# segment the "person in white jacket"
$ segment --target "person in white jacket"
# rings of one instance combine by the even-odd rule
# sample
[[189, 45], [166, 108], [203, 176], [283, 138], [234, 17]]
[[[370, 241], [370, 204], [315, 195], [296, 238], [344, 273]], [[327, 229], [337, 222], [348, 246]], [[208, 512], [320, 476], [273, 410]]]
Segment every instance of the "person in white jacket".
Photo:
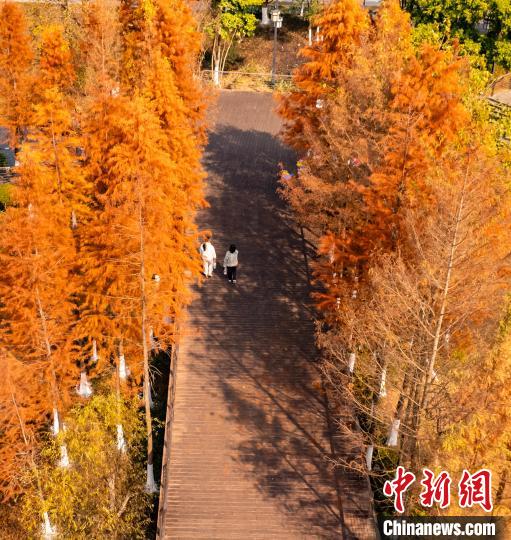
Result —
[[224, 269], [230, 283], [236, 283], [236, 274], [238, 263], [238, 251], [235, 245], [231, 244], [229, 249], [226, 253], [224, 260]]
[[201, 245], [199, 250], [203, 261], [204, 267], [204, 275], [209, 278], [213, 276], [213, 271], [216, 266], [216, 253], [215, 249], [210, 240], [210, 238], [208, 235], [205, 242]]

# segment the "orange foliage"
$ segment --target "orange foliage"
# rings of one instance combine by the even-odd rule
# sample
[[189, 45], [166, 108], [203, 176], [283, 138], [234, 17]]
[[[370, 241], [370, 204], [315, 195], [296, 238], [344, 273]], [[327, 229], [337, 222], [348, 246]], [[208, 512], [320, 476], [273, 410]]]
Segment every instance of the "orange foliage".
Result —
[[31, 88], [30, 68], [33, 57], [30, 38], [28, 33], [27, 24], [22, 9], [16, 4], [9, 2], [5, 2], [0, 7], [0, 69], [0, 116], [3, 125], [10, 130], [10, 143], [12, 147], [18, 147], [23, 139], [25, 130], [29, 122], [30, 112], [29, 96]]
[[85, 60], [86, 71], [85, 76], [85, 94], [89, 97], [104, 93], [109, 94], [118, 86], [120, 54], [119, 42], [120, 38], [119, 34], [120, 28], [118, 17], [118, 6], [116, 0], [93, 0], [82, 5], [84, 24], [84, 33], [86, 37], [81, 44]]
[[336, 78], [347, 68], [351, 66], [355, 54], [369, 28], [369, 22], [367, 14], [358, 0], [339, 0], [325, 8], [323, 12], [315, 19], [314, 24], [320, 28], [321, 38], [319, 42], [304, 48], [300, 54], [307, 60], [295, 71], [293, 80], [298, 89], [282, 98], [279, 111], [285, 121], [284, 138], [287, 143], [300, 150], [306, 149], [310, 146], [305, 131], [315, 128], [318, 122], [318, 106], [325, 97], [334, 92], [336, 87]]
[[[315, 120], [304, 124], [301, 136], [306, 141], [307, 153], [301, 157], [296, 175], [282, 174], [283, 195], [293, 208], [301, 222], [321, 235], [326, 233], [339, 234], [348, 227], [356, 226], [357, 215], [352, 212], [354, 205], [349, 203], [354, 197], [360, 199], [362, 195], [356, 191], [351, 183], [358, 186], [368, 185], [373, 170], [380, 166], [383, 154], [382, 141], [390, 129], [390, 104], [394, 98], [391, 89], [406, 67], [414, 53], [411, 41], [411, 29], [408, 17], [401, 11], [397, 2], [391, 1], [383, 5], [371, 30], [358, 45], [353, 47], [350, 63], [337, 73], [332, 84], [336, 90], [322, 98], [322, 107], [314, 110]], [[292, 93], [286, 97], [286, 103], [293, 103], [297, 106], [294, 114], [300, 114], [300, 99], [307, 97], [308, 93]]]
[[135, 3], [130, 0], [120, 0], [119, 9], [120, 34], [121, 50], [121, 61], [120, 65], [121, 69], [120, 78], [124, 93], [131, 92], [138, 88], [141, 80], [143, 79], [145, 71], [144, 66], [144, 61], [149, 50], [147, 42], [148, 38], [145, 7], [153, 6], [153, 2], [145, 2]]
[[469, 114], [462, 102], [465, 69], [466, 65], [455, 57], [427, 45], [422, 48], [417, 58], [412, 58], [405, 72], [392, 89], [394, 98], [390, 104], [390, 116], [391, 126], [387, 135], [382, 142], [384, 157], [381, 164], [371, 177], [369, 187], [363, 192], [370, 223], [365, 233], [373, 237], [374, 249], [394, 247], [399, 237], [399, 223], [400, 209], [404, 196], [422, 205], [431, 204], [426, 185], [422, 181], [429, 168], [434, 167], [447, 145], [455, 139], [462, 128], [467, 126], [470, 120]]
[[68, 44], [64, 38], [63, 33], [63, 29], [59, 26], [53, 25], [44, 28], [42, 36], [41, 51], [39, 59], [39, 72], [40, 76], [39, 80], [38, 89], [43, 91], [49, 88], [57, 87], [63, 91], [69, 90], [75, 82], [76, 76], [71, 61], [71, 53]]
[[[163, 344], [168, 345], [172, 338], [172, 326], [166, 318], [174, 319], [188, 295], [186, 269], [195, 270], [192, 275], [198, 275], [198, 267], [194, 255], [193, 223], [186, 222], [187, 206], [186, 193], [180, 181], [181, 174], [176, 168], [167, 151], [166, 137], [149, 102], [142, 97], [129, 99], [119, 97], [110, 99], [106, 107], [107, 113], [95, 133], [91, 132], [90, 146], [91, 170], [96, 172], [95, 214], [81, 237], [82, 250], [81, 255], [86, 302], [80, 329], [85, 336], [93, 336], [112, 352], [116, 352], [120, 338], [125, 338], [124, 349], [129, 350], [131, 343], [135, 359], [140, 357], [142, 336], [140, 319], [141, 283], [138, 277], [144, 264], [144, 280], [148, 302], [148, 320]], [[109, 134], [108, 145], [95, 146], [103, 140], [101, 133]], [[133, 373], [140, 374], [142, 365], [138, 359]], [[145, 249], [143, 256], [140, 251], [141, 234], [144, 238]], [[157, 286], [151, 279], [154, 274], [160, 275], [160, 282]], [[93, 163], [97, 156], [101, 163]]]
[[[0, 282], [0, 292], [2, 299], [0, 314], [2, 325], [0, 332], [2, 346], [8, 355], [25, 367], [23, 385], [31, 390], [22, 396], [28, 410], [35, 408], [38, 414], [27, 419], [35, 430], [39, 429], [46, 420], [42, 413], [50, 414], [54, 408], [61, 410], [69, 405], [78, 374], [71, 355], [68, 338], [73, 324], [73, 306], [70, 300], [72, 291], [70, 272], [75, 259], [74, 244], [68, 212], [60, 202], [53, 188], [53, 178], [43, 166], [33, 161], [31, 156], [22, 154], [23, 164], [20, 169], [15, 195], [17, 206], [8, 208], [1, 220], [0, 237], [0, 263], [3, 267]], [[17, 442], [3, 437], [2, 446], [12, 444], [16, 446]]]
[[[404, 203], [432, 207], [436, 203], [424, 181], [426, 175], [436, 164], [448, 144], [452, 143], [461, 129], [469, 123], [469, 115], [462, 102], [465, 73], [465, 64], [449, 53], [436, 50], [426, 45], [417, 56], [410, 59], [403, 73], [392, 86], [392, 97], [386, 113], [387, 132], [380, 142], [382, 156], [380, 162], [375, 164], [373, 173], [369, 177], [367, 186], [351, 181], [348, 186], [355, 194], [350, 201], [358, 201], [358, 214], [340, 235], [329, 233], [323, 239], [321, 253], [330, 256], [330, 260], [319, 268], [319, 274], [331, 290], [325, 299], [326, 304], [334, 308], [339, 297], [352, 294], [353, 278], [363, 278], [371, 257], [386, 252], [406, 248], [406, 239], [401, 234], [402, 220], [401, 209]], [[332, 270], [339, 274], [345, 273], [346, 280], [331, 280]]]
[[[32, 98], [30, 140], [24, 146], [15, 191], [15, 204], [1, 216], [0, 239], [0, 296], [1, 369], [12, 373], [0, 385], [1, 400], [8, 400], [13, 388], [25, 392], [19, 406], [26, 419], [15, 424], [12, 407], [2, 405], [0, 429], [9, 436], [0, 443], [0, 457], [10, 455], [2, 465], [6, 472], [18, 468], [16, 453], [20, 444], [33, 444], [20, 436], [25, 420], [36, 434], [54, 408], [62, 411], [69, 402], [84, 364], [89, 370], [92, 344], [96, 339], [99, 356], [98, 369], [106, 369], [121, 347], [136, 383], [143, 377], [148, 435], [148, 463], [152, 463], [152, 429], [148, 399], [150, 379], [149, 368], [152, 344], [166, 351], [176, 339], [175, 325], [191, 295], [190, 286], [200, 275], [195, 213], [204, 204], [201, 150], [205, 142], [205, 104], [202, 90], [193, 77], [193, 67], [198, 45], [191, 15], [184, 2], [120, 4], [120, 23], [108, 2], [98, 2], [83, 9], [92, 44], [86, 55], [86, 99], [77, 107], [76, 77], [68, 45], [58, 25], [43, 29], [38, 65], [36, 92]], [[116, 68], [119, 56], [125, 60], [121, 70]], [[21, 382], [20, 375], [24, 368], [27, 378]]]
[[201, 37], [196, 28], [196, 23], [189, 7], [183, 0], [172, 0], [168, 1], [156, 0], [155, 5], [157, 9], [154, 21], [156, 34], [155, 39], [159, 46], [161, 54], [169, 63], [169, 67], [174, 74], [177, 91], [186, 109], [186, 115], [198, 140], [202, 145], [205, 141], [205, 131], [204, 118], [206, 103], [205, 95], [194, 74], [194, 70], [201, 47]]
[[[155, 3], [154, 9], [121, 5], [122, 50], [134, 63], [126, 66], [126, 74], [136, 85], [126, 90], [130, 97], [97, 96], [84, 122], [84, 130], [88, 135], [86, 145], [88, 176], [94, 183], [94, 215], [82, 238], [82, 257], [86, 300], [79, 332], [82, 337], [93, 336], [105, 347], [106, 356], [116, 355], [122, 338], [127, 360], [133, 354], [139, 358], [142, 340], [140, 319], [133, 316], [134, 303], [140, 303], [140, 283], [133, 281], [131, 267], [141, 264], [140, 255], [130, 243], [140, 241], [140, 232], [144, 231], [147, 261], [143, 263], [147, 270], [145, 295], [158, 288], [157, 300], [147, 300], [150, 324], [165, 349], [173, 339], [173, 325], [167, 321], [174, 321], [189, 297], [188, 285], [198, 276], [199, 269], [195, 243], [195, 211], [204, 204], [202, 185], [204, 176], [200, 163], [204, 106], [201, 100], [202, 93], [193, 78], [191, 63], [196, 46], [191, 47], [184, 61], [176, 51], [176, 40], [183, 45], [195, 36], [187, 8], [176, 1], [173, 12]], [[144, 69], [131, 70], [143, 51], [147, 52]], [[141, 375], [142, 363], [132, 369], [135, 376]], [[153, 274], [160, 276], [160, 283], [156, 285], [150, 280]], [[141, 223], [138, 212], [142, 206], [145, 210]], [[118, 241], [128, 233], [130, 242]], [[111, 264], [104, 267], [106, 255]]]
[[[0, 310], [2, 344], [8, 357], [28, 367], [26, 385], [32, 385], [32, 392], [23, 398], [29, 409], [32, 402], [38, 413], [37, 417], [28, 419], [36, 431], [46, 419], [41, 413], [50, 414], [54, 408], [61, 411], [70, 403], [78, 377], [78, 372], [71, 350], [70, 336], [75, 317], [72, 296], [75, 292], [73, 270], [76, 263], [76, 245], [72, 227], [72, 215], [80, 216], [86, 213], [86, 190], [81, 163], [75, 152], [78, 140], [72, 131], [71, 104], [63, 92], [74, 79], [69, 62], [69, 51], [59, 31], [53, 28], [44, 33], [40, 58], [41, 72], [38, 77], [39, 93], [32, 118], [34, 125], [29, 142], [24, 145], [20, 158], [21, 164], [14, 191], [15, 205], [8, 208], [3, 216], [0, 231], [0, 259], [3, 270], [0, 280], [0, 292], [2, 299]], [[17, 442], [5, 440], [6, 445]]]
[[[190, 284], [199, 277], [200, 267], [196, 249], [197, 232], [194, 222], [194, 209], [190, 205], [190, 194], [182, 182], [184, 176], [180, 163], [172, 160], [166, 134], [150, 100], [141, 96], [111, 98], [104, 110], [108, 111], [97, 131], [107, 130], [110, 134], [102, 152], [92, 151], [91, 156], [99, 156], [103, 165], [91, 164], [95, 171], [101, 171], [101, 178], [97, 180], [96, 210], [81, 238], [81, 269], [84, 288], [84, 302], [77, 337], [95, 337], [107, 359], [116, 353], [122, 339], [124, 354], [136, 381], [143, 380], [148, 449], [148, 487], [155, 485], [152, 476], [153, 453], [150, 402], [150, 356], [153, 343], [166, 351], [175, 340], [175, 322], [190, 298]], [[93, 137], [99, 148], [104, 139]]]
[[68, 94], [76, 78], [71, 61], [70, 50], [62, 34], [62, 29], [55, 27], [48, 27], [43, 32], [39, 65], [40, 69], [37, 78], [39, 93], [38, 99], [34, 109], [31, 151], [35, 160], [45, 165], [46, 173], [53, 177], [52, 191], [57, 193], [59, 201], [67, 206], [69, 223], [75, 224], [88, 213], [87, 198], [89, 189], [84, 177], [79, 154], [82, 143], [76, 131], [76, 120], [73, 116], [74, 103]]

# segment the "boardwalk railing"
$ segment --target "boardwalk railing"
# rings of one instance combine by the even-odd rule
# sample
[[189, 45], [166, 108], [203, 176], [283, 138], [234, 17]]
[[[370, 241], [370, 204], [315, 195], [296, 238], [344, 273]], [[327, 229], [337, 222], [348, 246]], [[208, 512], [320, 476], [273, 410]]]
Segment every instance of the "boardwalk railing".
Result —
[[0, 167], [0, 183], [7, 183], [11, 181], [13, 175], [12, 168], [10, 167]]
[[170, 364], [167, 402], [165, 424], [164, 440], [162, 460], [158, 514], [156, 540], [164, 539], [164, 522], [167, 504], [166, 497], [167, 489], [167, 474], [170, 461], [170, 450], [171, 446], [174, 405], [175, 387], [179, 347], [176, 343], [172, 348]]

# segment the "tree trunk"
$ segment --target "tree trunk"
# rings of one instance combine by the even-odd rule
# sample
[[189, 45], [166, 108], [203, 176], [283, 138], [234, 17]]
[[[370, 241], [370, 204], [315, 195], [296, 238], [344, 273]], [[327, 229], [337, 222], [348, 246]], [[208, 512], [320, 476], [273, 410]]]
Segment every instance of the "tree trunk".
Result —
[[427, 374], [424, 385], [424, 388], [420, 404], [420, 411], [421, 415], [426, 404], [428, 391], [434, 377], [434, 371], [435, 363], [438, 353], [441, 333], [446, 312], [448, 296], [456, 253], [459, 246], [458, 242], [459, 230], [462, 219], [462, 213], [464, 206], [469, 170], [469, 161], [467, 158], [467, 162], [464, 179], [457, 207], [454, 228], [450, 244], [449, 254], [447, 268], [443, 286], [438, 318], [436, 323], [433, 344], [427, 368]]
[[411, 443], [410, 448], [410, 464], [413, 468], [416, 464], [418, 448], [417, 443], [418, 435], [424, 412], [426, 408], [430, 390], [434, 377], [434, 369], [440, 345], [440, 339], [442, 332], [446, 311], [455, 257], [459, 246], [459, 231], [462, 220], [462, 213], [464, 208], [470, 162], [469, 157], [467, 160], [466, 169], [457, 205], [454, 222], [454, 226], [449, 244], [449, 252], [445, 277], [443, 283], [440, 304], [438, 310], [438, 315], [434, 327], [434, 334], [433, 341], [426, 366], [425, 373], [415, 395], [411, 427], [414, 439]]
[[63, 186], [61, 171], [58, 154], [56, 140], [54, 130], [53, 113], [50, 113], [50, 123], [52, 146], [54, 154], [55, 166], [55, 170], [57, 174], [57, 180], [58, 180], [57, 184], [59, 196], [60, 203], [62, 204], [63, 200], [62, 199], [62, 184]]
[[143, 390], [145, 414], [147, 442], [147, 468], [146, 491], [150, 493], [156, 492], [157, 488], [154, 477], [153, 435], [152, 430], [151, 402], [150, 391], [149, 350], [148, 345], [147, 303], [145, 285], [145, 226], [144, 222], [142, 196], [142, 191], [140, 188], [139, 213], [140, 253], [140, 271], [139, 275], [140, 285], [141, 321], [141, 330], [143, 361]]
[[[392, 421], [391, 427], [387, 441], [387, 445], [397, 446], [397, 440], [399, 433], [401, 418], [405, 403], [407, 398], [406, 393], [407, 392], [411, 376], [410, 371], [411, 368], [408, 368], [403, 381], [402, 389], [400, 393], [396, 407], [395, 413], [394, 417]], [[396, 444], [390, 444], [388, 443], [395, 443]]]
[[[35, 296], [39, 318], [40, 319], [41, 327], [47, 359], [50, 365], [50, 384], [53, 404], [54, 424], [54, 430], [61, 428], [58, 419], [58, 411], [59, 397], [58, 386], [55, 367], [51, 347], [47, 326], [47, 322], [45, 313], [43, 309], [38, 287], [36, 285], [35, 292]], [[54, 434], [57, 435], [58, 431]]]
[[506, 469], [501, 475], [500, 477], [498, 486], [496, 491], [495, 500], [495, 505], [500, 505], [502, 501], [507, 481], [508, 470]]
[[[9, 386], [11, 399], [14, 407], [16, 416], [26, 451], [26, 454], [30, 456], [29, 461], [29, 465], [37, 484], [37, 489], [44, 508], [45, 501], [39, 471], [36, 464], [33, 453], [33, 448], [30, 444], [26, 432], [25, 423], [21, 415], [15, 394], [15, 389], [8, 374], [7, 376], [7, 382]], [[46, 510], [42, 515], [45, 537], [49, 538], [54, 535], [54, 529], [51, 524]]]

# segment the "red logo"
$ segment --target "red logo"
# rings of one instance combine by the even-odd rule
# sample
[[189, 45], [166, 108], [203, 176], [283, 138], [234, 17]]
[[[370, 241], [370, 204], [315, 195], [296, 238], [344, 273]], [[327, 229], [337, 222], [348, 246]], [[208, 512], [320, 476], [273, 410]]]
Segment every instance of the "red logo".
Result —
[[[487, 512], [491, 512], [493, 508], [491, 489], [491, 471], [483, 469], [471, 474], [465, 469], [458, 485], [458, 503], [461, 508], [471, 508], [475, 505], [479, 505]], [[424, 507], [432, 507], [435, 502], [442, 509], [449, 507], [451, 500], [451, 487], [452, 481], [450, 475], [447, 471], [441, 471], [437, 476], [430, 470], [426, 468], [423, 472], [422, 479], [420, 483], [423, 488], [420, 494], [420, 504]], [[394, 507], [397, 513], [405, 512], [403, 497], [405, 493], [416, 480], [415, 474], [398, 465], [394, 480], [385, 482], [383, 491], [386, 496], [394, 498]]]
[[450, 505], [450, 493], [451, 479], [449, 473], [443, 470], [436, 478], [433, 472], [428, 469], [423, 469], [423, 479], [421, 480], [421, 484], [424, 488], [420, 495], [420, 501], [422, 506], [427, 507], [432, 507], [434, 502], [439, 503], [440, 508], [444, 509]]
[[467, 470], [463, 471], [462, 477], [459, 483], [459, 505], [463, 508], [470, 508], [478, 503], [486, 512], [491, 512], [493, 508], [493, 504], [491, 496], [491, 471], [483, 469], [471, 475]]
[[396, 472], [395, 480], [385, 482], [383, 490], [385, 495], [389, 497], [394, 495], [394, 506], [397, 512], [402, 513], [404, 512], [403, 494], [411, 485], [417, 479], [413, 473], [405, 471], [404, 467], [398, 465]]

